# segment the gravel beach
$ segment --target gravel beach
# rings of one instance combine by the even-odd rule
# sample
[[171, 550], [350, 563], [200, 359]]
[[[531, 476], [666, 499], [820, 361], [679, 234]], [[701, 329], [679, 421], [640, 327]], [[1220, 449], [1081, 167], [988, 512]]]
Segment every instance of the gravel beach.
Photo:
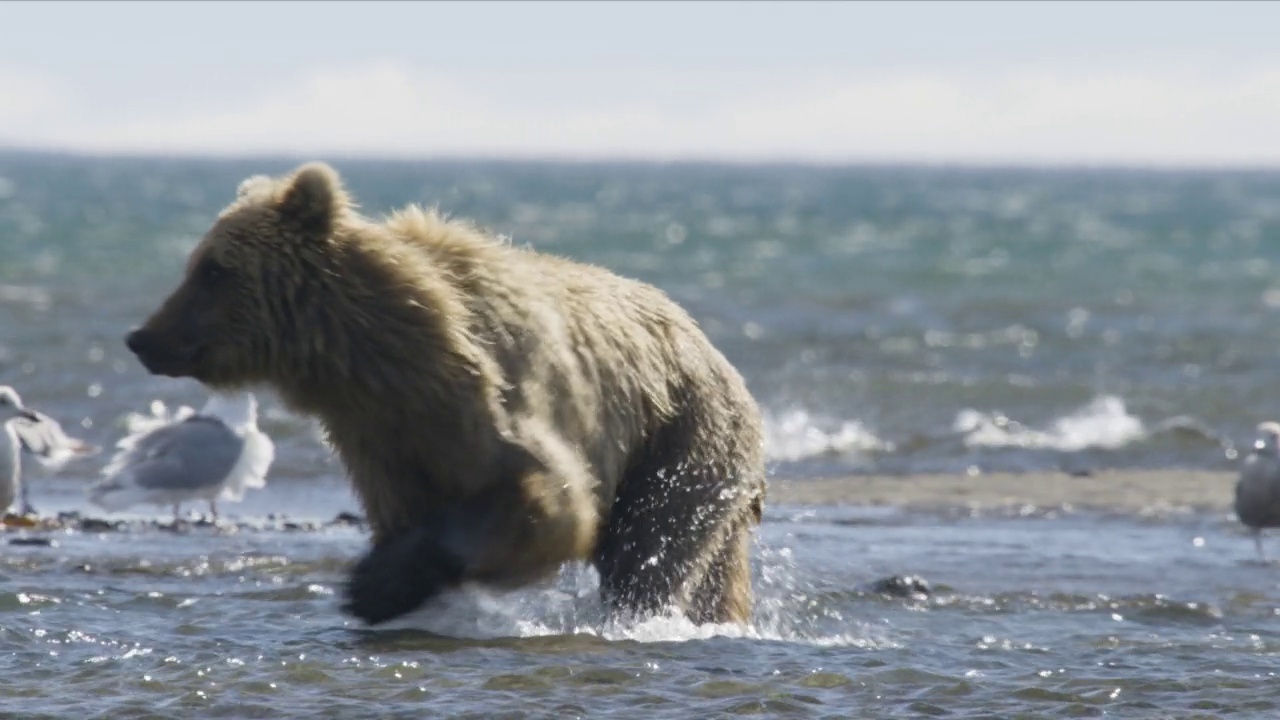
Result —
[[1236, 474], [1223, 472], [1163, 471], [1116, 471], [1084, 476], [1045, 472], [984, 474], [978, 475], [923, 475], [897, 476], [875, 475], [795, 480], [773, 480], [770, 485], [768, 503], [778, 505], [851, 505], [896, 506], [914, 509], [972, 508], [983, 509], [1030, 505], [1040, 508], [1070, 507], [1075, 509], [1135, 513], [1159, 509], [1179, 509], [1203, 511], [1230, 510]]

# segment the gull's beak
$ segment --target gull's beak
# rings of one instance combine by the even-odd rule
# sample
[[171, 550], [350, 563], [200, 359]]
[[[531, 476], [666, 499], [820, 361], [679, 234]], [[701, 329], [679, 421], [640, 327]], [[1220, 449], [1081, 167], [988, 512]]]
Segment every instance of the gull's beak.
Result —
[[40, 422], [40, 416], [34, 411], [24, 408], [17, 411], [19, 417], [24, 418], [33, 422]]

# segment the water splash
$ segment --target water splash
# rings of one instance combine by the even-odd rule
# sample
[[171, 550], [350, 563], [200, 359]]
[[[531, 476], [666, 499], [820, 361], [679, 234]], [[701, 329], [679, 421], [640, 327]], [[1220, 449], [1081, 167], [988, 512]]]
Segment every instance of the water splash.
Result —
[[847, 618], [817, 597], [817, 592], [798, 580], [790, 548], [771, 548], [758, 543], [754, 571], [755, 608], [750, 624], [696, 624], [677, 611], [638, 619], [610, 619], [598, 593], [599, 579], [593, 568], [578, 563], [564, 567], [553, 585], [501, 593], [471, 586], [441, 597], [409, 615], [378, 627], [385, 630], [421, 630], [447, 637], [473, 639], [583, 635], [610, 641], [665, 643], [718, 638], [764, 640], [827, 647], [883, 648], [899, 646], [881, 628]]
[[148, 413], [130, 412], [123, 418], [127, 436], [119, 442], [118, 447], [124, 448], [131, 447], [136, 440], [135, 436], [147, 433], [172, 422], [177, 422], [194, 414], [195, 410], [191, 407], [184, 405], [170, 411], [164, 402], [157, 399], [150, 403]]
[[1056, 420], [1045, 431], [1030, 428], [999, 413], [985, 413], [971, 409], [960, 411], [954, 421], [951, 429], [964, 435], [964, 444], [968, 447], [1009, 447], [1057, 450], [1071, 452], [1091, 448], [1115, 449], [1146, 438], [1148, 434], [1141, 420], [1129, 414], [1122, 398], [1108, 395], [1099, 397], [1072, 413]]
[[861, 456], [894, 451], [894, 445], [878, 437], [860, 421], [838, 420], [815, 416], [802, 409], [791, 409], [779, 414], [767, 413], [764, 418], [764, 426], [767, 454], [770, 460], [791, 462], [826, 456]]

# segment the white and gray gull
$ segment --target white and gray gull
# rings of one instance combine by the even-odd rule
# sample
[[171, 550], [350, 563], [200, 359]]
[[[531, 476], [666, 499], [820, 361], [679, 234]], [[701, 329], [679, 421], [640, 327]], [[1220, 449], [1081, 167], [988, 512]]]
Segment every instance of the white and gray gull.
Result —
[[1259, 557], [1264, 558], [1262, 542], [1262, 529], [1270, 527], [1280, 527], [1280, 423], [1269, 421], [1257, 425], [1258, 436], [1250, 452], [1243, 462], [1235, 489], [1234, 509], [1241, 523], [1248, 527], [1254, 537]]
[[0, 515], [4, 515], [17, 499], [19, 503], [18, 513], [25, 515], [35, 512], [29, 500], [29, 485], [22, 477], [22, 455], [24, 451], [32, 456], [45, 467], [57, 469], [73, 458], [89, 456], [98, 452], [100, 448], [68, 436], [57, 421], [45, 414], [25, 406], [20, 396], [12, 387], [0, 385]]
[[153, 404], [153, 416], [135, 422], [130, 434], [117, 444], [118, 451], [103, 471], [103, 479], [89, 489], [89, 499], [107, 511], [120, 511], [137, 504], [171, 505], [177, 521], [181, 502], [201, 499], [208, 502], [214, 521], [218, 519], [217, 500], [241, 501], [247, 488], [264, 488], [267, 473], [274, 458], [274, 444], [257, 426], [257, 402], [251, 393], [233, 395], [213, 394], [199, 413], [185, 406], [168, 417], [160, 404]]

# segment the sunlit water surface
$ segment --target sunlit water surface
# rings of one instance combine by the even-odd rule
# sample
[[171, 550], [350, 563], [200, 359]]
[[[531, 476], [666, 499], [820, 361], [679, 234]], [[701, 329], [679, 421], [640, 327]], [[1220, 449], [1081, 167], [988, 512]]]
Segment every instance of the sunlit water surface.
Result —
[[[11, 531], [6, 538], [46, 538], [54, 545], [8, 545], [0, 562], [0, 662], [5, 712], [14, 717], [707, 717], [749, 715], [781, 717], [1011, 717], [1223, 715], [1268, 717], [1280, 710], [1275, 674], [1280, 645], [1280, 565], [1259, 562], [1252, 543], [1225, 513], [1156, 512], [1099, 515], [1030, 508], [976, 515], [966, 511], [913, 512], [852, 507], [770, 507], [756, 547], [756, 612], [750, 627], [692, 626], [678, 616], [609, 625], [597, 603], [593, 572], [571, 567], [546, 585], [504, 595], [464, 589], [386, 628], [368, 630], [340, 614], [337, 598], [346, 566], [366, 545], [360, 527], [327, 522], [349, 505], [341, 485], [318, 481], [274, 486], [272, 503], [314, 508], [312, 517], [258, 516], [264, 492], [220, 528], [187, 522], [172, 531], [139, 512], [115, 531]], [[902, 572], [920, 575], [932, 584], [930, 597], [895, 598], [871, 590], [874, 580]], [[47, 482], [43, 510], [53, 515], [78, 503], [72, 479]]]

